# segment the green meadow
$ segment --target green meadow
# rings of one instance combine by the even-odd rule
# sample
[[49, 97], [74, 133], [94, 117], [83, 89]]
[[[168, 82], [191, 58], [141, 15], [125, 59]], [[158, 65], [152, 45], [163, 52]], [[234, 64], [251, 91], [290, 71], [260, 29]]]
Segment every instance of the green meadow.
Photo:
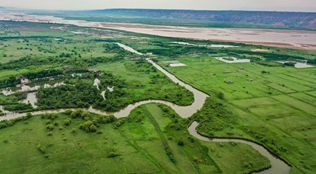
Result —
[[[10, 87], [15, 90], [19, 75], [36, 75], [43, 74], [47, 71], [55, 71], [62, 75], [53, 80], [34, 81], [31, 86], [64, 81], [68, 86], [40, 90], [37, 96], [39, 109], [50, 109], [68, 107], [82, 108], [91, 105], [103, 110], [111, 109], [115, 111], [135, 102], [150, 99], [164, 100], [180, 105], [190, 105], [193, 101], [193, 93], [174, 83], [144, 60], [149, 57], [182, 81], [210, 95], [200, 110], [188, 119], [183, 119], [168, 107], [158, 104], [148, 104], [135, 108], [128, 117], [117, 119], [110, 116], [102, 116], [78, 110], [55, 114], [38, 115], [16, 121], [0, 122], [0, 171], [4, 173], [189, 173], [250, 173], [270, 166], [270, 162], [251, 146], [240, 143], [220, 143], [198, 140], [190, 135], [187, 128], [194, 120], [199, 122], [198, 133], [211, 138], [238, 138], [253, 141], [261, 145], [292, 166], [291, 174], [316, 172], [316, 72], [315, 68], [298, 69], [276, 63], [277, 59], [284, 60], [307, 59], [313, 63], [316, 51], [303, 50], [218, 42], [181, 39], [146, 35], [114, 30], [78, 27], [70, 25], [47, 24], [20, 22], [2, 21], [0, 27], [0, 81], [3, 88]], [[6, 105], [22, 105], [18, 102], [27, 97], [26, 92], [8, 96], [0, 95], [0, 103]], [[92, 84], [96, 77], [101, 78], [100, 90], [106, 90], [108, 86], [114, 86], [114, 93], [105, 92], [107, 100], [103, 100]], [[227, 56], [252, 60], [248, 63], [227, 64], [214, 58]], [[233, 48], [220, 48], [180, 45], [173, 42], [187, 42], [200, 45], [221, 44], [240, 46]], [[117, 41], [147, 55], [139, 56], [128, 52], [116, 45]], [[173, 62], [185, 63], [185, 67], [168, 67]], [[100, 70], [100, 74], [86, 72], [91, 68]], [[72, 73], [85, 74], [81, 77], [71, 77]], [[255, 49], [263, 49], [268, 51], [262, 52], [251, 51]], [[71, 101], [73, 96], [79, 101]]]
[[[215, 59], [212, 55], [198, 58], [194, 57], [182, 57], [176, 59], [188, 66], [182, 67], [164, 67], [185, 82], [209, 94], [227, 106], [230, 111], [234, 114], [237, 120], [234, 124], [226, 124], [228, 128], [207, 130], [212, 132], [209, 134], [203, 126], [198, 130], [209, 136], [224, 137], [232, 137], [249, 139], [263, 144], [269, 149], [280, 156], [289, 163], [293, 165], [291, 173], [312, 173], [311, 171], [316, 170], [313, 159], [316, 157], [316, 148], [315, 144], [316, 136], [316, 107], [315, 103], [316, 97], [316, 80], [315, 82], [316, 73], [315, 68], [299, 69], [292, 67], [269, 67], [250, 62], [251, 63], [242, 63], [228, 64]], [[228, 122], [225, 117], [220, 120]], [[226, 81], [230, 81], [234, 84], [227, 84]], [[222, 124], [218, 121], [214, 126]]]

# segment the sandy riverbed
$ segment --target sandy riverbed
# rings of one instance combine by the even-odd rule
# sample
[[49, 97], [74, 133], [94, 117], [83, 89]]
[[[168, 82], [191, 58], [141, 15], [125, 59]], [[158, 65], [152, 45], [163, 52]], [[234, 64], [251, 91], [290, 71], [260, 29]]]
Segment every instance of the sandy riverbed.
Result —
[[287, 30], [263, 29], [252, 29], [230, 28], [210, 28], [186, 27], [164, 26], [147, 25], [143, 24], [121, 23], [95, 22], [91, 22], [75, 20], [63, 20], [65, 19], [49, 16], [44, 16], [30, 15], [18, 13], [8, 13], [0, 12], [0, 20], [30, 21], [31, 22], [46, 22], [67, 24], [71, 24], [79, 26], [106, 28], [116, 29], [139, 33], [163, 36], [194, 39], [219, 41], [230, 42], [248, 43], [249, 44], [264, 45], [281, 47], [305, 49], [312, 50], [316, 50], [316, 31]]

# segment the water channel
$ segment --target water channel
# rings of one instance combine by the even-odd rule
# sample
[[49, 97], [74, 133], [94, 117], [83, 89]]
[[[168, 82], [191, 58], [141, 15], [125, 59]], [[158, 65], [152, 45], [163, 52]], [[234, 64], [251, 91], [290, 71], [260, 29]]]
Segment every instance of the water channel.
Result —
[[[190, 91], [194, 94], [194, 102], [189, 106], [179, 106], [172, 103], [160, 100], [149, 100], [138, 102], [134, 104], [129, 105], [125, 108], [117, 112], [113, 113], [109, 113], [102, 111], [94, 109], [91, 106], [87, 111], [98, 114], [107, 115], [113, 114], [117, 118], [127, 117], [133, 109], [141, 105], [151, 103], [159, 103], [164, 104], [172, 108], [179, 115], [183, 118], [187, 118], [193, 115], [197, 110], [201, 109], [208, 95], [196, 89], [191, 86], [184, 83], [154, 62], [149, 59], [145, 59], [160, 71], [170, 78], [174, 83], [176, 83]], [[211, 140], [207, 138], [202, 136], [196, 132], [196, 128], [198, 125], [197, 121], [193, 123], [189, 128], [190, 134], [199, 139], [204, 141], [223, 142], [228, 142], [232, 141], [233, 142], [244, 143], [250, 145], [264, 156], [266, 156], [270, 160], [272, 168], [258, 173], [263, 174], [274, 173], [279, 174], [289, 174], [291, 167], [289, 166], [281, 160], [275, 157], [271, 154], [263, 147], [259, 145], [245, 140], [233, 139], [215, 139]], [[12, 119], [24, 116], [27, 114], [25, 113], [8, 113], [4, 116], [0, 116], [0, 121]], [[36, 115], [48, 113], [56, 113], [65, 112], [65, 109], [61, 109], [57, 110], [53, 110], [41, 111], [32, 112], [33, 115]], [[118, 43], [117, 44], [126, 50], [141, 55], [143, 54], [138, 52], [132, 48], [122, 44]]]
[[195, 137], [200, 140], [204, 141], [219, 142], [231, 142], [242, 143], [247, 144], [251, 146], [264, 156], [268, 158], [269, 159], [271, 164], [271, 168], [268, 169], [258, 173], [263, 174], [286, 174], [290, 173], [291, 167], [289, 166], [281, 160], [274, 156], [266, 149], [260, 145], [257, 144], [249, 141], [237, 139], [228, 139], [222, 138], [224, 139], [218, 138], [210, 139], [207, 137], [200, 135], [196, 130], [196, 129], [199, 124], [198, 122], [193, 122], [188, 129], [191, 135]]

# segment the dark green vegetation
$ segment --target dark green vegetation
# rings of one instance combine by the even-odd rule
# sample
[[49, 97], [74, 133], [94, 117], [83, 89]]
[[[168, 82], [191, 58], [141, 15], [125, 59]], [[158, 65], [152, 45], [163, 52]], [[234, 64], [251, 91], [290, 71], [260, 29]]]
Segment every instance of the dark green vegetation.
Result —
[[[45, 83], [53, 85], [58, 82], [64, 81], [67, 85], [54, 88], [41, 88], [37, 94], [38, 100], [38, 106], [37, 110], [47, 109], [87, 107], [92, 106], [99, 109], [113, 112], [121, 109], [128, 105], [139, 101], [151, 99], [159, 99], [169, 101], [179, 105], [188, 105], [193, 102], [193, 95], [183, 87], [175, 84], [168, 78], [149, 64], [149, 63], [130, 53], [126, 52], [110, 39], [99, 39], [104, 36], [130, 37], [124, 33], [118, 32], [49, 24], [37, 24], [34, 26], [29, 23], [23, 22], [19, 23], [11, 22], [4, 22], [1, 24], [10, 30], [20, 33], [22, 32], [16, 28], [23, 25], [22, 30], [26, 28], [30, 30], [34, 27], [38, 30], [42, 29], [48, 36], [56, 35], [58, 39], [49, 37], [44, 39], [30, 38], [22, 36], [18, 38], [4, 39], [0, 41], [1, 49], [4, 54], [9, 56], [0, 58], [0, 68], [1, 72], [0, 79], [0, 87], [12, 87], [21, 83], [18, 77], [23, 75], [32, 81], [32, 85], [38, 85], [43, 87]], [[12, 102], [3, 102], [9, 110], [22, 111], [30, 111], [30, 105], [18, 104], [14, 98]], [[101, 95], [101, 91], [107, 90], [107, 87], [114, 87], [114, 92], [105, 92], [105, 101]], [[94, 73], [90, 73], [86, 70], [96, 67], [103, 72]], [[92, 85], [95, 78], [100, 80], [99, 90]], [[81, 74], [81, 76], [72, 77], [72, 74]], [[75, 35], [76, 32], [87, 33], [85, 34]], [[8, 96], [2, 100], [11, 101]], [[133, 61], [130, 59], [138, 59]], [[123, 67], [116, 68], [122, 65]]]
[[[140, 78], [137, 80], [126, 80], [122, 77], [115, 76], [109, 73], [102, 73], [98, 75], [91, 73], [87, 73], [81, 77], [77, 77], [77, 79], [68, 78], [65, 82], [74, 84], [74, 86], [69, 85], [52, 88], [40, 89], [37, 96], [39, 109], [73, 108], [87, 108], [91, 105], [95, 108], [111, 112], [118, 111], [130, 104], [149, 99], [159, 99], [172, 102], [179, 105], [188, 105], [193, 102], [193, 94], [186, 90], [185, 88], [175, 84], [163, 74], [159, 72], [146, 61], [134, 61], [136, 62], [126, 61], [125, 66], [125, 71], [136, 74], [144, 73], [144, 78], [142, 82]], [[106, 100], [103, 99], [100, 93], [108, 87], [111, 87], [114, 86], [114, 91], [112, 92], [106, 91], [105, 96]], [[92, 86], [95, 75], [101, 82], [99, 86], [100, 90], [99, 90], [94, 86]], [[145, 82], [148, 78], [149, 82]], [[123, 68], [119, 70], [122, 72]]]
[[[276, 12], [254, 11], [219, 11], [185, 10], [172, 10], [150, 9], [107, 9], [103, 10], [80, 11], [54, 12], [48, 14], [50, 15], [55, 15], [72, 19], [79, 19], [95, 21], [138, 23], [160, 25], [191, 26], [214, 27], [220, 27], [224, 28], [231, 27], [243, 27], [250, 28], [248, 27], [261, 28], [281, 28], [285, 29], [289, 28], [302, 29], [316, 29], [315, 21], [316, 13], [286, 12]], [[42, 12], [34, 14], [44, 14]]]
[[[201, 122], [198, 131], [202, 134], [212, 137], [230, 137], [248, 139], [261, 144], [293, 166], [291, 173], [313, 173], [315, 169], [315, 129], [316, 73], [315, 69], [296, 69], [290, 66], [284, 66], [274, 61], [279, 60], [307, 59], [314, 64], [316, 51], [297, 50], [230, 43], [240, 48], [217, 48], [180, 45], [172, 42], [179, 41], [202, 45], [219, 44], [223, 43], [207, 41], [195, 41], [144, 35], [111, 30], [104, 30], [52, 24], [33, 24], [22, 22], [1, 22], [1, 26], [10, 32], [4, 34], [0, 41], [0, 83], [2, 88], [10, 86], [13, 91], [20, 89], [14, 85], [21, 83], [17, 76], [24, 75], [32, 81], [31, 86], [48, 84], [53, 85], [64, 80], [65, 86], [41, 89], [37, 92], [38, 100], [38, 110], [58, 108], [85, 108], [91, 106], [109, 111], [116, 111], [129, 104], [148, 99], [159, 99], [169, 101], [178, 105], [189, 105], [193, 100], [192, 93], [170, 81], [167, 77], [154, 68], [141, 57], [125, 51], [114, 43], [119, 42], [128, 45], [142, 53], [154, 53], [143, 56], [150, 57], [161, 65], [165, 62], [178, 61], [188, 65], [184, 67], [164, 67], [185, 82], [211, 95], [206, 101], [205, 106], [190, 119], [182, 119], [166, 106], [153, 104], [142, 106], [136, 109], [126, 118], [117, 120], [112, 117], [99, 116], [81, 110], [54, 115], [20, 118], [18, 123], [13, 120], [0, 123], [0, 152], [1, 171], [16, 173], [58, 173], [62, 172], [75, 173], [159, 173], [249, 173], [269, 165], [266, 159], [249, 146], [243, 144], [202, 142], [191, 137], [186, 129], [193, 120]], [[26, 98], [26, 92], [6, 96], [0, 94], [0, 104], [12, 110], [20, 110], [15, 107], [26, 107], [30, 105], [18, 103]], [[253, 62], [241, 64], [227, 64], [213, 58], [230, 56], [240, 58], [249, 58]], [[100, 92], [114, 86], [114, 92], [106, 91], [104, 100]], [[99, 89], [92, 85], [96, 77], [100, 80]], [[97, 73], [87, 72], [91, 68], [101, 70]], [[34, 29], [40, 32], [39, 36], [31, 33]], [[261, 49], [266, 51], [258, 52], [252, 49]], [[30, 108], [23, 108], [24, 113]], [[229, 80], [234, 84], [226, 84]]]
[[[248, 154], [238, 154], [239, 162], [222, 171], [225, 173], [232, 171], [240, 173], [247, 173], [269, 163], [256, 151], [243, 144], [238, 144], [225, 143], [221, 144], [215, 143], [203, 143], [203, 145], [196, 139], [190, 136], [187, 130], [188, 120], [182, 119], [167, 107], [155, 104], [149, 104], [137, 108], [131, 113], [129, 117], [117, 120], [112, 116], [105, 116], [92, 114], [81, 110], [69, 111], [59, 114], [49, 114], [23, 118], [0, 131], [0, 153], [1, 171], [5, 173], [58, 173], [62, 172], [71, 173], [181, 173], [222, 173], [221, 167], [225, 164], [216, 165], [218, 161], [234, 162], [231, 157], [223, 154], [214, 161], [210, 156], [222, 151], [238, 152], [242, 151]], [[251, 167], [243, 165], [246, 163], [252, 164]]]

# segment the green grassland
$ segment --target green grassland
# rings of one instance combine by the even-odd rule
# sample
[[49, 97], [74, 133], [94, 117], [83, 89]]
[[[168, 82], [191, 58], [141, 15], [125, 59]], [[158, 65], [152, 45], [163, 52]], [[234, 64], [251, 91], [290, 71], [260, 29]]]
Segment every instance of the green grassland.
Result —
[[[315, 68], [303, 69], [297, 69], [290, 67], [270, 67], [264, 66], [254, 63], [246, 63], [228, 64], [215, 59], [211, 55], [199, 58], [189, 57], [177, 58], [177, 60], [187, 65], [186, 67], [164, 67], [170, 72], [174, 73], [177, 77], [193, 86], [206, 92], [216, 98], [219, 93], [223, 93], [220, 102], [225, 104], [230, 111], [234, 114], [237, 120], [232, 123], [227, 122], [227, 118], [222, 118], [215, 124], [213, 129], [206, 129], [207, 124], [198, 129], [206, 135], [220, 137], [239, 137], [253, 140], [263, 144], [275, 153], [279, 155], [293, 166], [292, 173], [311, 173], [315, 170], [314, 159], [316, 156], [315, 150], [316, 120], [315, 116], [316, 110], [315, 102], [316, 98], [315, 92], [316, 88], [315, 73]], [[225, 81], [233, 81], [233, 84], [226, 84]], [[262, 73], [264, 71], [269, 73]]]
[[[101, 124], [95, 122], [96, 118], [104, 118], [93, 114], [85, 113], [85, 119], [81, 118], [73, 118], [71, 112], [61, 114], [36, 116], [30, 118], [16, 123], [10, 127], [0, 130], [1, 164], [0, 170], [5, 173], [58, 173], [62, 172], [73, 173], [186, 173], [247, 173], [270, 163], [256, 151], [249, 146], [241, 144], [237, 144], [233, 145], [228, 143], [221, 147], [218, 146], [218, 143], [202, 142], [190, 136], [185, 125], [188, 122], [175, 115], [174, 111], [167, 109], [162, 110], [163, 106], [155, 104], [150, 104], [139, 107], [133, 110], [129, 117], [117, 120], [112, 123]], [[80, 129], [79, 125], [92, 119], [97, 126], [97, 132], [86, 132]], [[233, 152], [242, 159], [242, 163], [239, 162], [229, 167], [224, 167], [236, 161], [228, 154]], [[245, 167], [244, 162], [253, 163], [252, 168]], [[72, 122], [68, 125], [64, 125], [67, 118]], [[178, 141], [183, 141], [184, 145], [179, 145]], [[239, 152], [247, 152], [246, 156]]]
[[[65, 65], [79, 71], [94, 68], [114, 77], [115, 83], [106, 75], [100, 77], [102, 90], [111, 85], [116, 86], [113, 94], [106, 92], [106, 97], [117, 103], [136, 101], [148, 99], [160, 99], [183, 105], [187, 105], [193, 102], [192, 94], [186, 90], [173, 83], [161, 73], [156, 71], [139, 56], [128, 53], [114, 43], [121, 42], [143, 53], [154, 53], [144, 57], [151, 57], [162, 66], [183, 81], [210, 95], [203, 108], [190, 119], [181, 119], [171, 110], [155, 104], [145, 105], [135, 109], [128, 117], [106, 124], [96, 124], [97, 133], [87, 133], [79, 128], [79, 125], [87, 121], [79, 118], [73, 119], [68, 127], [63, 124], [70, 113], [59, 114], [57, 119], [49, 119], [36, 116], [7, 128], [0, 130], [0, 170], [6, 173], [186, 173], [249, 173], [268, 165], [268, 161], [250, 146], [242, 144], [203, 142], [191, 137], [186, 129], [190, 122], [194, 120], [201, 122], [198, 130], [201, 134], [212, 137], [230, 137], [248, 139], [261, 144], [293, 166], [290, 173], [313, 173], [316, 169], [315, 163], [316, 153], [316, 105], [316, 68], [298, 69], [274, 63], [278, 56], [281, 60], [304, 58], [314, 62], [316, 51], [300, 50], [208, 41], [201, 41], [152, 36], [114, 30], [87, 28], [73, 26], [52, 24], [36, 24], [24, 22], [0, 22], [0, 80], [4, 81], [22, 74], [41, 72], [47, 69], [62, 70]], [[95, 76], [90, 74], [85, 77], [70, 78], [65, 70], [64, 76], [59, 79], [71, 84], [81, 83], [89, 88], [89, 92], [60, 87], [52, 90], [43, 90], [43, 94], [55, 94], [41, 104], [53, 101], [52, 107], [60, 108], [64, 106], [59, 101], [76, 96], [78, 94], [85, 96], [96, 94], [96, 101], [100, 97], [92, 85]], [[229, 56], [252, 59], [252, 63], [227, 64], [213, 58], [219, 56]], [[217, 44], [226, 44], [240, 46], [235, 48], [214, 48], [180, 45], [173, 42], [179, 41], [202, 45]], [[15, 103], [26, 97], [25, 93], [7, 97], [0, 95], [1, 104]], [[185, 67], [164, 67], [166, 61], [178, 61], [188, 65]], [[253, 52], [252, 49], [267, 49], [268, 53]], [[53, 130], [47, 129], [47, 124], [53, 124]], [[90, 114], [91, 120], [98, 116]], [[234, 84], [228, 84], [224, 82], [229, 80]], [[41, 85], [45, 82], [37, 82]]]

